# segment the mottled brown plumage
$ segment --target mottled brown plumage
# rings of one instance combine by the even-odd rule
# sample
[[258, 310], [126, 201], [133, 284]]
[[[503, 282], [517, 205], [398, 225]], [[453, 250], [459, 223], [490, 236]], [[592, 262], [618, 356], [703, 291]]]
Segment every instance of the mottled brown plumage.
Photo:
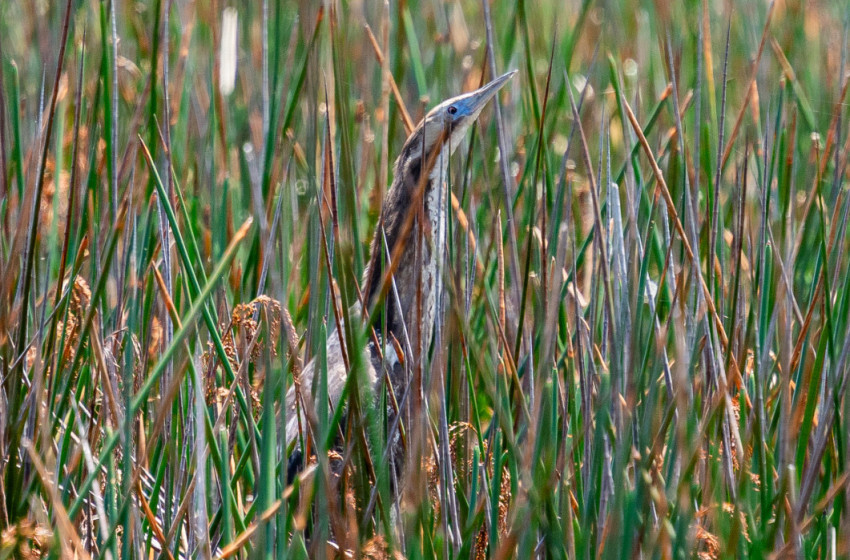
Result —
[[[392, 339], [398, 342], [404, 356], [415, 363], [427, 350], [430, 345], [437, 313], [437, 296], [442, 290], [441, 271], [445, 246], [448, 199], [446, 176], [450, 157], [486, 104], [516, 71], [504, 75], [477, 90], [445, 101], [430, 111], [407, 139], [394, 165], [393, 181], [383, 203], [381, 216], [371, 244], [371, 254], [363, 285], [365, 302], [371, 309], [381, 297], [386, 297], [386, 333], [378, 332], [382, 349], [371, 343], [361, 350], [368, 382], [374, 389], [381, 376], [377, 373], [387, 369], [397, 399], [402, 400], [406, 382]], [[311, 360], [300, 376], [301, 403], [294, 386], [287, 395], [287, 445], [309, 430], [300, 405], [311, 405], [302, 401], [312, 394], [315, 365]], [[348, 376], [348, 371], [343, 360], [339, 333], [335, 328], [327, 340], [328, 382], [328, 398], [332, 407], [336, 407]], [[360, 320], [361, 314], [359, 303], [349, 315]]]

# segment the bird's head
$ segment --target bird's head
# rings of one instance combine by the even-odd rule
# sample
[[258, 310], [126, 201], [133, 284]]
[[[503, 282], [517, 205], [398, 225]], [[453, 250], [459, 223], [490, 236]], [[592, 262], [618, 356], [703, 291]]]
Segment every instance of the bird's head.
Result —
[[405, 171], [416, 170], [411, 174], [418, 177], [423, 162], [434, 161], [440, 152], [447, 156], [454, 152], [461, 142], [466, 132], [478, 117], [485, 106], [510, 79], [517, 72], [514, 70], [504, 74], [478, 89], [447, 100], [434, 107], [417, 126], [406, 141], [399, 158], [399, 170], [406, 175]]

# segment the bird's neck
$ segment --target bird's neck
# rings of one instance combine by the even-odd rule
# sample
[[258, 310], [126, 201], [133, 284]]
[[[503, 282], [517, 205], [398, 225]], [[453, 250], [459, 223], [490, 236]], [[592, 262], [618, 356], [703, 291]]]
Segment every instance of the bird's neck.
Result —
[[[448, 150], [444, 150], [435, 158], [422, 192], [417, 183], [411, 184], [410, 179], [397, 176], [384, 204], [382, 220], [373, 239], [370, 262], [367, 272], [368, 301], [371, 306], [379, 295], [385, 271], [388, 267], [387, 250], [395, 264], [394, 274], [395, 286], [387, 289], [385, 306], [388, 330], [401, 344], [406, 353], [411, 349], [416, 356], [424, 355], [430, 345], [438, 315], [439, 300], [443, 284], [442, 278], [444, 262], [447, 226], [446, 222], [448, 203], [447, 179], [448, 167]], [[383, 233], [386, 233], [386, 248], [383, 244]], [[383, 321], [377, 320], [374, 325], [380, 326]]]
[[[424, 234], [421, 245], [422, 273], [420, 282], [421, 294], [421, 349], [424, 353], [429, 347], [438, 315], [438, 303], [443, 291], [443, 269], [445, 261], [447, 203], [448, 195], [447, 186], [448, 158], [446, 154], [447, 150], [443, 150], [431, 173], [429, 189], [425, 194], [424, 211], [427, 223], [423, 224], [421, 230]], [[419, 314], [414, 311], [413, 318]]]

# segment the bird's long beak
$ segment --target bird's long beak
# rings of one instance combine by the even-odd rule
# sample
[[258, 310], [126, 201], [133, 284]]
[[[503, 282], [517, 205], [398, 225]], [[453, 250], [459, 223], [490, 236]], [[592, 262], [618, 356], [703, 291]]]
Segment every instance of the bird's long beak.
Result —
[[516, 74], [517, 70], [512, 70], [493, 80], [487, 84], [476, 90], [460, 96], [452, 104], [458, 109], [455, 115], [455, 121], [471, 117], [472, 119], [476, 118], [483, 108], [510, 79]]

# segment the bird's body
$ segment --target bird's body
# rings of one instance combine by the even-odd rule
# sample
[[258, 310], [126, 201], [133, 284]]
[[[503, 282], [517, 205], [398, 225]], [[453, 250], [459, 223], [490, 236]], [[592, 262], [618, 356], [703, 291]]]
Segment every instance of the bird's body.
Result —
[[[450, 157], [486, 104], [515, 72], [509, 72], [475, 91], [447, 100], [431, 110], [410, 135], [395, 163], [393, 181], [382, 206], [381, 218], [372, 239], [370, 261], [365, 273], [364, 300], [370, 308], [385, 294], [386, 332], [377, 332], [381, 349], [371, 342], [361, 350], [366, 382], [374, 389], [386, 370], [397, 399], [401, 400], [406, 389], [406, 378], [395, 349], [397, 343], [406, 359], [416, 360], [425, 353], [430, 345], [437, 316], [437, 299], [442, 290], [442, 268], [446, 242], [448, 195], [446, 188]], [[301, 434], [310, 433], [302, 411], [303, 399], [312, 394], [316, 363], [311, 360], [300, 375], [301, 403], [293, 386], [287, 395], [287, 420], [286, 441], [289, 445]], [[331, 408], [337, 406], [349, 373], [344, 361], [339, 331], [333, 329], [327, 340], [328, 398]], [[349, 315], [352, 321], [361, 321], [361, 306], [356, 304]], [[394, 281], [388, 284], [390, 269]]]

